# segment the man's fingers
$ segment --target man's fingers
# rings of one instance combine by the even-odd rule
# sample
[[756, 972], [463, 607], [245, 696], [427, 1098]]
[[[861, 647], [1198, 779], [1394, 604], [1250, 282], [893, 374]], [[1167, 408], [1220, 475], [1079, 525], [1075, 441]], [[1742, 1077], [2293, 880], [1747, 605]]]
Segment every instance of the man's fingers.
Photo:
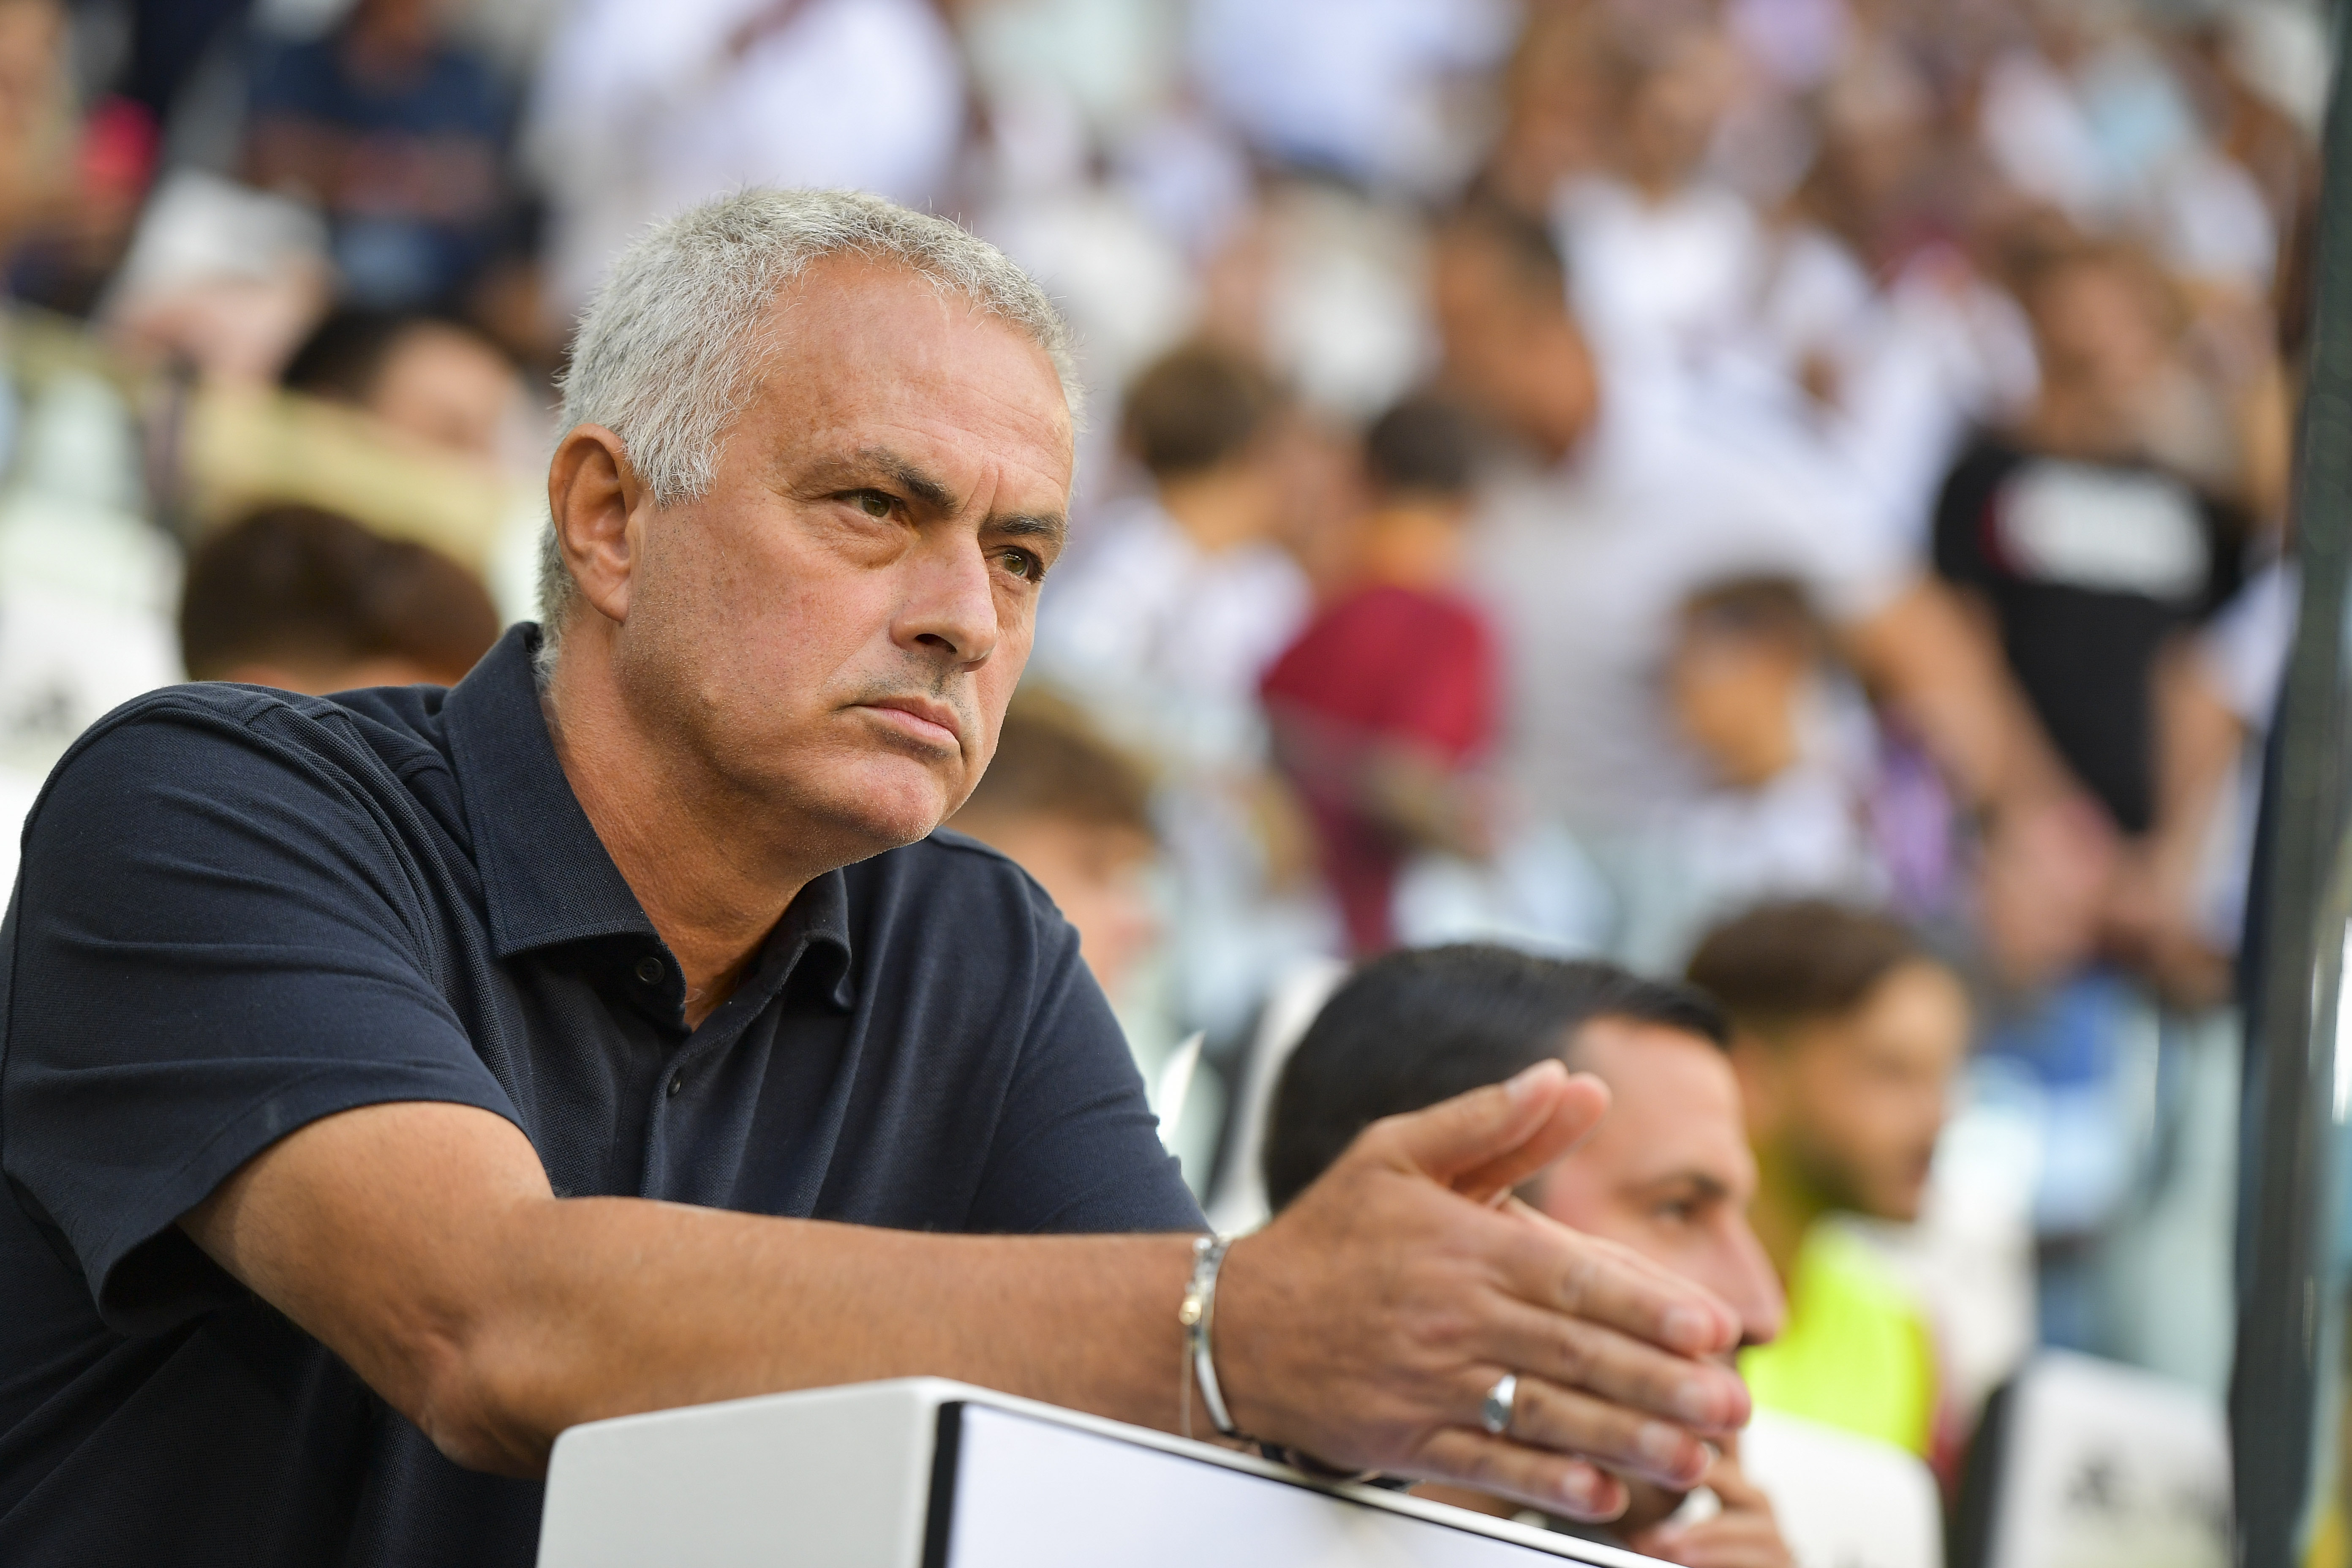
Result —
[[1704, 1445], [1681, 1426], [1647, 1417], [1625, 1406], [1523, 1373], [1518, 1380], [1511, 1422], [1506, 1436], [1522, 1444], [1590, 1458], [1616, 1472], [1651, 1480], [1670, 1489], [1685, 1490], [1698, 1484], [1712, 1458]]
[[[1515, 1304], [1504, 1308], [1483, 1342], [1483, 1352], [1518, 1373], [1624, 1408], [1630, 1417], [1667, 1423], [1696, 1436], [1717, 1437], [1746, 1423], [1751, 1406], [1745, 1384], [1724, 1364], [1675, 1355], [1605, 1327]], [[1683, 1485], [1696, 1484], [1699, 1472], [1694, 1468], [1681, 1479]]]
[[1607, 1090], [1591, 1075], [1570, 1075], [1557, 1059], [1547, 1059], [1507, 1080], [1378, 1124], [1388, 1157], [1475, 1200], [1487, 1201], [1552, 1163], [1584, 1137], [1607, 1110]]
[[1423, 1446], [1413, 1470], [1420, 1478], [1453, 1481], [1513, 1499], [1547, 1512], [1585, 1521], [1605, 1521], [1622, 1515], [1629, 1500], [1624, 1485], [1591, 1464], [1466, 1428], [1446, 1427], [1433, 1434]]
[[[1742, 1328], [1737, 1311], [1707, 1289], [1617, 1244], [1572, 1231], [1514, 1198], [1504, 1205], [1506, 1212], [1526, 1225], [1505, 1260], [1506, 1282], [1512, 1293], [1534, 1305], [1602, 1325], [1685, 1356], [1700, 1357], [1726, 1354], [1738, 1344]], [[1744, 1424], [1744, 1412], [1729, 1425]]]
[[1752, 1510], [1770, 1512], [1769, 1498], [1744, 1473], [1738, 1459], [1737, 1434], [1729, 1434], [1719, 1439], [1721, 1452], [1708, 1469], [1703, 1483], [1717, 1493], [1727, 1510]]

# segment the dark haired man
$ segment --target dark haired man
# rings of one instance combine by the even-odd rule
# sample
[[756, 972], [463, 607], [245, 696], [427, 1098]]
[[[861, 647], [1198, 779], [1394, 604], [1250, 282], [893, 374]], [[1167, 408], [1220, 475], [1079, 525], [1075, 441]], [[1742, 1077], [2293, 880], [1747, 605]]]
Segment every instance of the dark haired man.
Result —
[[[1544, 1215], [1707, 1286], [1738, 1310], [1748, 1342], [1769, 1342], [1783, 1316], [1780, 1288], [1744, 1214], [1757, 1178], [1743, 1134], [1727, 1021], [1706, 996], [1685, 985], [1643, 980], [1609, 963], [1558, 962], [1483, 944], [1394, 952], [1360, 967], [1329, 999], [1285, 1066], [1263, 1149], [1268, 1199], [1278, 1210], [1314, 1181], [1365, 1127], [1557, 1058], [1608, 1084], [1612, 1108], [1590, 1139], [1518, 1189], [1521, 1200]], [[1706, 1479], [1724, 1510], [1705, 1521], [1668, 1525], [1683, 1494], [1643, 1486], [1612, 1537], [1670, 1561], [1729, 1568], [1760, 1568], [1790, 1561], [1769, 1503], [1742, 1470], [1733, 1444]], [[1446, 1489], [1444, 1500], [1485, 1508], [1488, 1500]]]
[[265, 508], [208, 536], [195, 549], [187, 567], [179, 615], [184, 663], [191, 679], [238, 681], [316, 695], [365, 687], [457, 683], [498, 638], [501, 622], [487, 590], [461, 564], [419, 542], [383, 539], [340, 514], [302, 505]]
[[1761, 1179], [1750, 1217], [1789, 1293], [1790, 1322], [1777, 1343], [1745, 1353], [1741, 1366], [1760, 1403], [1926, 1454], [1932, 1448], [1940, 1391], [1933, 1342], [1916, 1300], [1860, 1242], [1824, 1219], [1839, 1211], [1906, 1223], [1918, 1216], [1952, 1079], [1965, 1054], [1971, 1019], [1961, 982], [1891, 917], [1824, 900], [1766, 904], [1715, 930], [1693, 956], [1687, 975], [1722, 1004], [1735, 1026], [1734, 1057]]
[[473, 327], [430, 315], [348, 308], [331, 313], [315, 328], [279, 374], [286, 390], [358, 409], [406, 437], [466, 457], [494, 460], [520, 402], [517, 369], [502, 350]]

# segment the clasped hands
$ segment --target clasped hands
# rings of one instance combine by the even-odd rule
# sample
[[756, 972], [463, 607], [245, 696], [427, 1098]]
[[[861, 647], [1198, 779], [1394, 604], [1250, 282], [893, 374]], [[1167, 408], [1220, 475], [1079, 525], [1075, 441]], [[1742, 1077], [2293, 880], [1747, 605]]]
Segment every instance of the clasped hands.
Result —
[[[1241, 1429], [1338, 1466], [1467, 1485], [1569, 1518], [1606, 1521], [1626, 1508], [1625, 1476], [1681, 1491], [1698, 1484], [1712, 1460], [1707, 1442], [1733, 1433], [1748, 1418], [1748, 1394], [1727, 1361], [1742, 1334], [1737, 1313], [1715, 1295], [1619, 1246], [1567, 1229], [1518, 1201], [1512, 1190], [1570, 1151], [1606, 1112], [1608, 1092], [1598, 1080], [1548, 1060], [1509, 1081], [1369, 1127], [1333, 1166], [1266, 1227], [1233, 1244], [1220, 1285], [1215, 1354], [1225, 1397]], [[1492, 1436], [1480, 1423], [1485, 1397], [1507, 1372], [1518, 1379], [1507, 1432]]]

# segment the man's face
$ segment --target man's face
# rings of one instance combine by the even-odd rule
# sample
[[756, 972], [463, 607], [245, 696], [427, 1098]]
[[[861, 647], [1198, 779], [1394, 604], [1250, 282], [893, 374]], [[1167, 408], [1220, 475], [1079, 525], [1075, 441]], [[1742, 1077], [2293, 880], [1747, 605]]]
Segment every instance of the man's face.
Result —
[[518, 397], [518, 381], [511, 365], [489, 345], [463, 331], [426, 321], [402, 333], [371, 389], [367, 410], [386, 423], [436, 447], [495, 462]]
[[1050, 359], [1023, 334], [905, 270], [837, 257], [813, 266], [779, 300], [774, 346], [745, 408], [723, 436], [713, 481], [704, 497], [660, 510], [643, 500], [629, 511], [626, 579], [582, 584], [611, 619], [614, 676], [638, 722], [695, 762], [698, 785], [793, 826], [803, 849], [845, 862], [923, 837], [970, 794], [992, 753], [1001, 719], [1030, 649], [1040, 581], [1062, 547], [1072, 466], [1071, 418]]
[[1505, 254], [1500, 242], [1466, 228], [1442, 236], [1432, 257], [1432, 308], [1443, 342], [1447, 378], [1465, 397], [1548, 458], [1565, 454], [1583, 437], [1598, 411], [1600, 393], [1592, 356], [1562, 296], [1536, 283]]
[[1969, 1027], [1968, 1002], [1958, 979], [1937, 963], [1916, 960], [1889, 972], [1849, 1015], [1801, 1024], [1783, 1042], [1743, 1041], [1736, 1057], [1758, 1145], [1775, 1145], [1831, 1205], [1906, 1223], [1917, 1217], [1936, 1142], [1947, 1116], [1949, 1087], [1965, 1054]]
[[1591, 1136], [1543, 1177], [1535, 1200], [1543, 1213], [1575, 1229], [1622, 1243], [1670, 1270], [1707, 1287], [1739, 1311], [1748, 1342], [1767, 1342], [1779, 1333], [1786, 1305], [1771, 1265], [1745, 1217], [1759, 1180], [1743, 1122], [1738, 1082], [1727, 1055], [1709, 1041], [1665, 1026], [1603, 1017], [1582, 1026], [1571, 1054], [1574, 1064], [1601, 1077], [1612, 1092], [1610, 1110]]

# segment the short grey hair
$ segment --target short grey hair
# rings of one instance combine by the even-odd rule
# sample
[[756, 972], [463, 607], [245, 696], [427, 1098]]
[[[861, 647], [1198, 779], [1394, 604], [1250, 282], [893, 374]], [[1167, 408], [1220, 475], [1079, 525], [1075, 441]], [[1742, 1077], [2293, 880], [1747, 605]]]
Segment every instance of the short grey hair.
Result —
[[[1024, 333], [1052, 360], [1075, 422], [1083, 406], [1068, 323], [1038, 284], [998, 248], [951, 222], [856, 191], [751, 188], [699, 205], [646, 229], [625, 249], [580, 316], [568, 368], [560, 378], [562, 430], [593, 423], [614, 430], [657, 506], [669, 506], [704, 495], [714, 478], [722, 436], [752, 390], [760, 361], [774, 341], [767, 321], [779, 294], [817, 259], [847, 254], [903, 268]], [[579, 597], [551, 521], [543, 538], [539, 574], [543, 659], [550, 661]]]

